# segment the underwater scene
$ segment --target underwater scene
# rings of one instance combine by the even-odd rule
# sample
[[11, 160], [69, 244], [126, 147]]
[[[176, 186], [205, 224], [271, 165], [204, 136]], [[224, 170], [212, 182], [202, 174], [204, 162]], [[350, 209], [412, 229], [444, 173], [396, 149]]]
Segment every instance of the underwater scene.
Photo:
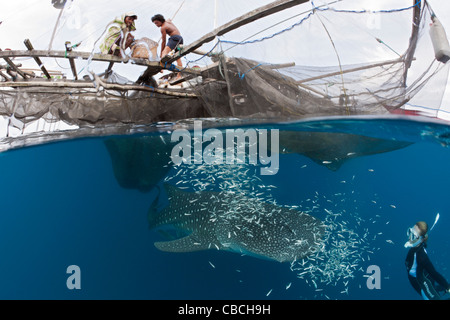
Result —
[[0, 236], [0, 299], [220, 299], [289, 300], [320, 299], [423, 299], [410, 285], [405, 267], [407, 230], [418, 221], [426, 221], [430, 226], [439, 218], [429, 235], [427, 252], [436, 270], [449, 280], [450, 245], [448, 235], [450, 224], [450, 205], [448, 198], [450, 151], [450, 128], [446, 122], [418, 117], [347, 117], [319, 118], [294, 122], [256, 124], [232, 119], [222, 122], [209, 119], [184, 120], [178, 123], [161, 123], [147, 130], [133, 134], [79, 138], [21, 148], [0, 153], [1, 193]]

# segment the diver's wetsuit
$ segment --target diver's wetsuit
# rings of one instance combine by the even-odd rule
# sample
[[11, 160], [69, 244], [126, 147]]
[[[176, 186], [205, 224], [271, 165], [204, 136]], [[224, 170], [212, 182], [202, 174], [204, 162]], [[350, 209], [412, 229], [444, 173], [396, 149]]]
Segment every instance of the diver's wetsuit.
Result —
[[417, 247], [409, 249], [405, 262], [408, 274], [408, 279], [415, 290], [426, 300], [438, 300], [442, 298], [436, 287], [436, 283], [442, 287], [441, 291], [449, 289], [449, 285], [445, 278], [436, 271], [429, 258], [425, 249], [426, 244], [422, 243]]

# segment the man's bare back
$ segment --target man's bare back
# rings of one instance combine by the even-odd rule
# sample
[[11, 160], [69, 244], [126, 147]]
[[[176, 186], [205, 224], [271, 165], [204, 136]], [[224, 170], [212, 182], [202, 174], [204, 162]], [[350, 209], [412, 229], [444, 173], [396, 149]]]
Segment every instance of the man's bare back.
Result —
[[162, 24], [161, 29], [161, 33], [165, 32], [167, 34], [170, 36], [179, 35], [181, 35], [178, 29], [171, 21], [167, 20]]

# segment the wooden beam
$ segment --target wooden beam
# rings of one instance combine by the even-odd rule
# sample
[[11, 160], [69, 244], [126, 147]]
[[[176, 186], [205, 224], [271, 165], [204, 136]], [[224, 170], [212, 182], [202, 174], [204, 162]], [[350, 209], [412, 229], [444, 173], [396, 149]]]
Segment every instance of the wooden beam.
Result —
[[11, 79], [1, 71], [0, 72], [0, 76], [1, 76], [7, 81], [11, 81]]
[[[38, 65], [39, 67], [48, 79], [51, 79], [51, 77], [49, 73], [46, 69], [39, 57], [34, 57], [34, 59]], [[34, 50], [34, 49], [29, 39], [25, 39], [24, 42], [24, 43], [28, 50]]]
[[45, 81], [34, 81], [27, 81], [5, 82], [0, 82], [0, 87], [10, 87], [14, 88], [21, 87], [37, 87], [58, 88], [95, 88], [95, 85], [91, 82], [82, 82], [60, 81], [53, 81], [49, 82]]
[[106, 89], [124, 91], [134, 90], [143, 91], [154, 92], [178, 97], [193, 98], [197, 98], [197, 95], [193, 93], [187, 93], [171, 91], [162, 89], [144, 86], [136, 85], [124, 85], [113, 83], [107, 83], [102, 80], [99, 76], [94, 73], [92, 73], [94, 77], [96, 83]]
[[88, 89], [98, 89], [98, 85], [108, 90], [127, 91], [131, 90], [142, 91], [157, 93], [178, 97], [193, 98], [197, 98], [197, 95], [193, 93], [188, 93], [177, 91], [172, 91], [168, 89], [151, 88], [146, 86], [134, 85], [123, 85], [112, 83], [106, 83], [100, 79], [101, 78], [94, 74], [95, 82], [84, 82], [62, 81], [32, 81], [0, 82], [0, 87], [10, 87], [14, 88], [21, 87], [33, 88], [34, 87], [57, 88], [65, 88]]
[[278, 0], [249, 12], [217, 28], [191, 44], [183, 47], [181, 51], [177, 52], [173, 57], [166, 56], [161, 59], [161, 62], [169, 64], [175, 61], [185, 55], [192, 52], [204, 44], [213, 40], [217, 37], [243, 26], [256, 20], [300, 4], [308, 2], [310, 0]]
[[[1, 51], [0, 49], [0, 58], [25, 57], [57, 58], [74, 58], [72, 59], [81, 58], [87, 61], [91, 56], [91, 52], [70, 51], [72, 52], [60, 51], [34, 50], [15, 50]], [[151, 67], [160, 70], [162, 69], [158, 61], [150, 61], [147, 59], [123, 59], [119, 57], [113, 55], [105, 54], [92, 54], [92, 60], [95, 61], [111, 62], [120, 63], [126, 63], [130, 61], [134, 64], [139, 65]]]
[[11, 60], [10, 58], [6, 56], [7, 57], [1, 56], [1, 54], [6, 52], [7, 53], [12, 52], [10, 51], [3, 51], [0, 49], [0, 57], [4, 59], [9, 66], [16, 72], [21, 75], [24, 79], [28, 79], [27, 78], [26, 74], [19, 69]]
[[169, 85], [173, 86], [176, 85], [180, 84], [186, 81], [190, 80], [194, 78], [194, 75], [190, 74], [186, 75], [188, 76], [181, 77], [177, 79], [175, 79], [169, 82]]

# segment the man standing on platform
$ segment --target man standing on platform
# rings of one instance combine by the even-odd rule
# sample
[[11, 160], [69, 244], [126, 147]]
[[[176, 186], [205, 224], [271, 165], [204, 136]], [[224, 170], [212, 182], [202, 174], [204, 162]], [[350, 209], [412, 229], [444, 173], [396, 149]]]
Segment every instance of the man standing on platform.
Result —
[[[175, 49], [178, 45], [183, 44], [183, 39], [177, 27], [169, 20], [166, 21], [164, 17], [160, 14], [158, 14], [152, 17], [152, 21], [157, 27], [161, 28], [162, 39], [161, 50], [161, 59], [165, 56], [171, 51]], [[180, 70], [182, 66], [181, 59], [177, 59], [177, 65]], [[166, 38], [168, 34], [170, 36], [166, 46]]]

